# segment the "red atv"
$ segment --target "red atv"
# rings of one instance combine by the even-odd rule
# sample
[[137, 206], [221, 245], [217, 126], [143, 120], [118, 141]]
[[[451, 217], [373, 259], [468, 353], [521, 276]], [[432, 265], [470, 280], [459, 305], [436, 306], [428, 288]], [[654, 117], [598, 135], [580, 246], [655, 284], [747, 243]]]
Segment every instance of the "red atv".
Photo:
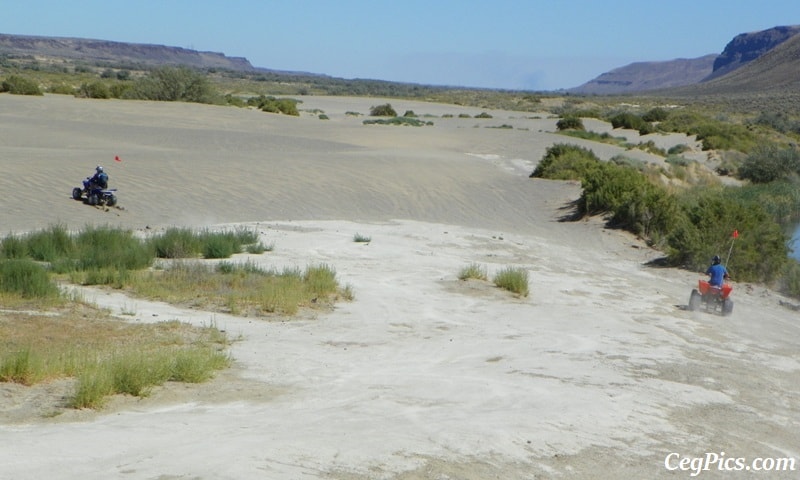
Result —
[[708, 281], [700, 279], [698, 284], [698, 288], [692, 290], [688, 306], [689, 311], [696, 311], [704, 306], [706, 312], [715, 312], [719, 311], [723, 316], [728, 316], [732, 314], [733, 308], [733, 302], [729, 297], [733, 289], [732, 285], [725, 283], [720, 287], [710, 285]]

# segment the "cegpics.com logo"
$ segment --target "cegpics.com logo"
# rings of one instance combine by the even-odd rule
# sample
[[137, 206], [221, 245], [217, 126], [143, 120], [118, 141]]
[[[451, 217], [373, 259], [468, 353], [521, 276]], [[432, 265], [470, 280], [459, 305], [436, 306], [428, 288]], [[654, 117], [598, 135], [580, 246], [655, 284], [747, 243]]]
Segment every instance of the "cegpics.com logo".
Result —
[[712, 452], [706, 453], [702, 456], [683, 456], [678, 453], [674, 452], [665, 456], [664, 465], [667, 470], [690, 472], [690, 477], [695, 477], [706, 471], [733, 472], [750, 472], [795, 471], [797, 467], [795, 458], [789, 457], [778, 458], [774, 457], [760, 457], [749, 460], [744, 457], [727, 456], [725, 452], [716, 453]]

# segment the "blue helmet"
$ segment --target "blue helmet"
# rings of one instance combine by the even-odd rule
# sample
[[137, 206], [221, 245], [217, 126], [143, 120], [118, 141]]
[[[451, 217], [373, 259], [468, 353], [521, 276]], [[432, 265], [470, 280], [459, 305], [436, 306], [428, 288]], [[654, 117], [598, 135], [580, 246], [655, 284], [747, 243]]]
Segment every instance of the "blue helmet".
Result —
[[99, 173], [103, 172], [103, 167], [98, 165], [96, 168], [96, 172]]
[[721, 260], [719, 256], [717, 255], [715, 255], [712, 259], [712, 265], [717, 265], [721, 263]]

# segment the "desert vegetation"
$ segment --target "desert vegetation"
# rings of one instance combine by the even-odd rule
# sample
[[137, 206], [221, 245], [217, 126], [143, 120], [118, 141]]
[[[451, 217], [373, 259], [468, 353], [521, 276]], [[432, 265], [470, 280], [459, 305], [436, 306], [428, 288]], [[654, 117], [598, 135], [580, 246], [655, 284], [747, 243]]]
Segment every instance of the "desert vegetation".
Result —
[[[654, 246], [663, 250], [667, 263], [696, 271], [703, 269], [714, 254], [727, 251], [733, 243], [732, 232], [740, 232], [728, 267], [737, 280], [765, 282], [789, 287], [796, 275], [796, 262], [788, 259], [786, 223], [796, 221], [799, 208], [796, 180], [787, 179], [767, 185], [685, 187], [681, 189], [670, 189], [653, 181], [639, 169], [620, 163], [600, 161], [591, 150], [570, 144], [558, 144], [549, 148], [531, 177], [581, 180], [582, 194], [576, 204], [578, 215], [605, 215], [612, 226], [626, 229], [646, 239]], [[799, 290], [788, 290], [793, 295], [800, 294]]]
[[[55, 284], [59, 280], [85, 285], [106, 285], [145, 297], [181, 304], [192, 303], [211, 309], [239, 313], [276, 313], [295, 314], [302, 306], [322, 306], [337, 298], [347, 298], [353, 296], [349, 288], [340, 289], [332, 266], [308, 266], [304, 272], [297, 268], [278, 271], [259, 267], [252, 263], [237, 264], [224, 262], [213, 265], [200, 262], [212, 259], [224, 259], [241, 252], [262, 253], [273, 248], [258, 241], [258, 234], [249, 230], [215, 232], [173, 228], [147, 238], [135, 237], [131, 231], [107, 227], [88, 227], [73, 234], [62, 225], [53, 225], [47, 229], [20, 236], [8, 235], [0, 244], [0, 292], [17, 300], [36, 299], [58, 303], [61, 296]], [[152, 268], [157, 258], [164, 259], [156, 268]]]
[[337, 299], [354, 299], [351, 286], [340, 287], [333, 266], [321, 265], [278, 270], [261, 267], [252, 262], [208, 261], [231, 256], [249, 248], [261, 252], [272, 248], [262, 244], [254, 231], [212, 232], [173, 228], [147, 238], [139, 238], [130, 231], [107, 227], [90, 227], [71, 233], [64, 225], [53, 225], [44, 230], [21, 235], [7, 235], [0, 243], [0, 299], [5, 306], [35, 313], [0, 313], [0, 381], [29, 385], [60, 378], [75, 379], [74, 393], [64, 405], [79, 408], [100, 408], [111, 394], [147, 396], [154, 387], [168, 381], [197, 383], [211, 378], [215, 371], [227, 367], [232, 360], [225, 350], [229, 340], [214, 326], [197, 328], [171, 321], [148, 325], [123, 322], [88, 304], [62, 284], [109, 285], [137, 296], [239, 315], [296, 314], [303, 307], [323, 308]]
[[476, 263], [472, 263], [465, 266], [459, 271], [458, 275], [458, 279], [461, 280], [475, 279], [476, 280], [488, 280], [488, 275], [486, 267]]
[[103, 406], [110, 395], [125, 394], [142, 397], [149, 395], [153, 387], [169, 382], [201, 383], [211, 378], [215, 371], [228, 367], [232, 360], [225, 350], [229, 343], [227, 337], [214, 326], [195, 327], [175, 321], [169, 321], [150, 324], [132, 324], [111, 318], [107, 312], [79, 302], [60, 310], [55, 314], [0, 314], [0, 381], [31, 385], [52, 380], [69, 378], [74, 380], [73, 392], [64, 402], [64, 407], [83, 408], [98, 408]]
[[520, 267], [505, 267], [496, 273], [493, 278], [493, 283], [498, 287], [509, 291], [526, 298], [529, 294], [528, 271]]

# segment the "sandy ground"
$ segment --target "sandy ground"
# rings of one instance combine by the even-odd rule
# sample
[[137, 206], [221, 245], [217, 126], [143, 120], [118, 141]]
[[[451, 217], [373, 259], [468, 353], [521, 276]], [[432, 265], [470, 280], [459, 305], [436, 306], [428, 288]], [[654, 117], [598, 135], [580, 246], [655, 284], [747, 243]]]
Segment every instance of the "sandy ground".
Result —
[[[527, 178], [547, 147], [566, 138], [553, 134], [555, 118], [489, 110], [494, 119], [457, 118], [459, 113], [478, 114], [482, 109], [390, 100], [396, 110], [432, 116], [432, 128], [365, 126], [347, 111], [365, 113], [386, 99], [305, 98], [300, 119], [249, 110], [195, 105], [81, 100], [58, 96], [28, 98], [0, 95], [0, 224], [6, 232], [22, 232], [60, 222], [76, 229], [88, 224], [112, 224], [147, 232], [174, 225], [216, 228], [253, 227], [276, 249], [263, 255], [235, 257], [276, 267], [328, 263], [357, 296], [329, 312], [306, 313], [296, 318], [246, 318], [179, 308], [89, 288], [83, 295], [127, 321], [146, 322], [176, 319], [200, 325], [214, 323], [237, 340], [231, 348], [236, 367], [204, 386], [167, 385], [145, 400], [118, 398], [104, 412], [50, 410], [65, 381], [32, 388], [0, 384], [0, 479], [300, 479], [378, 479], [690, 478], [691, 471], [666, 470], [664, 457], [692, 458], [715, 454], [723, 458], [792, 458], [795, 472], [758, 472], [755, 478], [796, 478], [800, 465], [800, 335], [796, 313], [778, 305], [781, 297], [761, 286], [736, 284], [734, 316], [727, 318], [684, 310], [697, 273], [645, 266], [659, 254], [623, 232], [604, 229], [600, 221], [560, 222], [579, 193], [578, 185]], [[458, 282], [457, 272], [468, 263], [480, 263], [492, 274], [509, 266], [528, 269], [531, 294], [522, 299], [482, 281]], [[69, 199], [69, 192], [98, 164], [106, 166], [122, 208], [97, 209]], [[753, 472], [724, 472], [712, 464], [701, 478], [752, 478]], [[603, 159], [622, 152], [616, 147], [587, 143]], [[356, 232], [372, 238], [366, 245], [352, 241]], [[659, 142], [689, 143], [686, 138], [661, 138]], [[627, 154], [654, 162], [654, 157], [634, 151]], [[318, 120], [313, 109], [324, 111], [331, 120]]]

